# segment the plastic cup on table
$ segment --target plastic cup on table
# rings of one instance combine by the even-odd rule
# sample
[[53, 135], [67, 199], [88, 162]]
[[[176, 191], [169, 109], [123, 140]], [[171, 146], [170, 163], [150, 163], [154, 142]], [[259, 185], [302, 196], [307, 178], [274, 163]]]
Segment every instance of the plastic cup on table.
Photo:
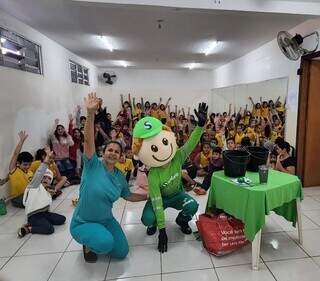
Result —
[[260, 165], [259, 168], [259, 178], [260, 184], [267, 184], [268, 180], [268, 166], [266, 165]]

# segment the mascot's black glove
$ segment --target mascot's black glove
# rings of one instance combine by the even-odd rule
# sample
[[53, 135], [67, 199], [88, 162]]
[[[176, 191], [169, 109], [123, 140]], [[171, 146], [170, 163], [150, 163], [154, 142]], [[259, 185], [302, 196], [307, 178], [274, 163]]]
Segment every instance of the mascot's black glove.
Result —
[[159, 230], [158, 243], [158, 248], [159, 252], [163, 253], [166, 252], [167, 252], [168, 237], [167, 236], [165, 228]]
[[208, 111], [208, 105], [207, 107], [206, 103], [200, 103], [198, 107], [198, 111], [194, 110], [194, 112], [198, 119], [198, 124], [196, 124], [200, 127], [202, 127], [206, 124]]

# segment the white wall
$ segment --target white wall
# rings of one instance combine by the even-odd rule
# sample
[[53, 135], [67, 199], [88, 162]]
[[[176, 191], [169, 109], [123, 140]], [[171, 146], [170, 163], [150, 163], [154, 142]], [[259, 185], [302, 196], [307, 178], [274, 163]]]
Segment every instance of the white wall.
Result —
[[232, 104], [232, 113], [235, 106], [237, 112], [240, 108], [240, 107], [244, 108], [247, 104], [250, 111], [252, 109], [252, 105], [248, 97], [252, 97], [252, 98], [255, 103], [260, 102], [260, 97], [268, 97], [267, 101], [270, 99], [276, 101], [280, 95], [280, 101], [283, 103], [287, 95], [288, 79], [286, 78], [279, 78], [253, 83], [237, 85], [226, 87], [213, 89], [211, 95], [211, 102], [210, 100], [211, 107], [215, 113], [220, 113], [224, 111], [228, 112], [229, 104]]
[[[299, 61], [296, 62], [288, 60], [282, 53], [279, 48], [275, 38], [274, 40], [240, 58], [229, 63], [217, 69], [212, 72], [212, 88], [218, 88], [241, 84], [245, 84], [283, 77], [288, 77], [288, 106], [286, 136], [287, 140], [293, 145], [295, 145], [297, 120], [297, 103], [299, 88], [299, 77], [297, 74], [297, 70], [300, 65]], [[309, 20], [289, 31], [293, 34], [297, 33], [306, 34], [316, 30], [320, 31], [320, 19], [316, 19], [312, 20]]]
[[[132, 97], [136, 97], [140, 102], [140, 97], [143, 97], [145, 101], [148, 100], [151, 102], [158, 102], [161, 96], [164, 103], [170, 97], [172, 97], [171, 105], [174, 106], [176, 104], [186, 109], [189, 107], [197, 106], [198, 102], [203, 101], [208, 102], [208, 97], [210, 92], [211, 72], [207, 71], [191, 70], [147, 70], [125, 69], [113, 69], [118, 78], [116, 83], [111, 86], [99, 82], [98, 93], [104, 100], [106, 106], [113, 116], [119, 111], [120, 105], [120, 94], [127, 96], [129, 92]], [[111, 69], [99, 69], [100, 74]]]
[[[1, 133], [0, 138], [0, 176], [4, 176], [8, 171], [8, 166], [12, 152], [18, 139], [17, 134], [19, 131], [24, 129], [28, 132], [29, 136], [23, 149], [32, 152], [41, 147], [46, 142], [48, 134], [48, 128], [53, 126], [53, 122], [55, 118], [60, 118], [62, 124], [66, 124], [68, 114], [74, 109], [75, 101], [82, 100], [85, 94], [97, 87], [97, 80], [96, 67], [75, 55], [37, 31], [8, 15], [4, 13], [0, 10], [0, 25], [18, 33], [35, 42], [42, 46], [42, 55], [43, 59], [44, 75], [39, 75], [8, 68], [0, 66], [0, 129]], [[91, 86], [78, 85], [71, 82], [69, 66], [69, 58], [89, 68], [90, 80]]]

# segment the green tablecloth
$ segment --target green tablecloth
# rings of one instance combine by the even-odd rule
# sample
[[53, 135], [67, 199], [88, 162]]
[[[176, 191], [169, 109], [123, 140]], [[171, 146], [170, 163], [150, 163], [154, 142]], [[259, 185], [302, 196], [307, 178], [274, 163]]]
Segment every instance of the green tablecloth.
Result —
[[272, 211], [282, 216], [295, 225], [297, 217], [296, 198], [303, 199], [302, 186], [299, 177], [273, 170], [269, 170], [268, 184], [262, 185], [259, 184], [259, 173], [247, 172], [245, 176], [252, 180], [254, 186], [250, 187], [240, 187], [229, 178], [224, 175], [224, 171], [215, 172], [212, 177], [210, 190], [207, 205], [207, 209], [216, 208], [222, 209], [227, 213], [242, 221], [245, 225], [245, 235], [248, 240], [253, 241], [256, 234], [265, 225], [265, 215]]

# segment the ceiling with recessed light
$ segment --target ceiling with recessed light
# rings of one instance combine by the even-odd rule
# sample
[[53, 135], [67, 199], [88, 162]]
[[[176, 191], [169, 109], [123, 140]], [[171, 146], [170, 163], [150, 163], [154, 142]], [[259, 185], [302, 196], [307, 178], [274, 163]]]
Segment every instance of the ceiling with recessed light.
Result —
[[[187, 68], [212, 69], [244, 55], [276, 37], [278, 31], [290, 29], [295, 26], [310, 18], [311, 16], [248, 12], [213, 10], [185, 9], [177, 8], [78, 2], [63, 0], [28, 0], [26, 5], [26, 0], [1, 0], [0, 9], [26, 23], [76, 54], [90, 61], [100, 67], [131, 67], [145, 69], [178, 69]], [[209, 50], [208, 55], [204, 53]]]

